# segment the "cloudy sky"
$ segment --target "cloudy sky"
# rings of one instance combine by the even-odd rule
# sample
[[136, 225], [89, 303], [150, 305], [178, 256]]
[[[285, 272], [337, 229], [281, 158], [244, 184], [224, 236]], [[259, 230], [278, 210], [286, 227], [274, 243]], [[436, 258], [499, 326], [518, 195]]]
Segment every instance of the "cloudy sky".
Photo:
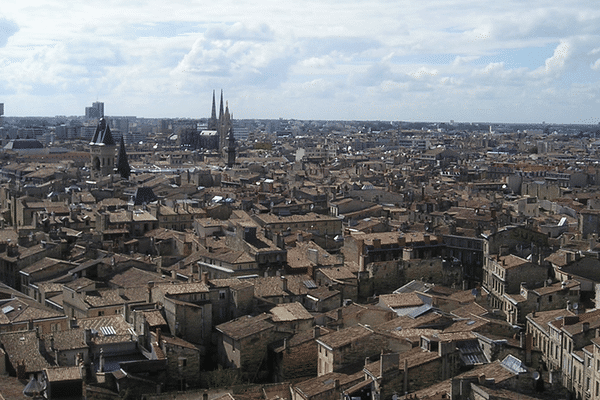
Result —
[[271, 118], [375, 120], [600, 123], [600, 1], [593, 1], [369, 0], [301, 0], [209, 1], [21, 0], [4, 2], [0, 8], [0, 102], [5, 103], [5, 116], [28, 116], [81, 115], [93, 101], [104, 101], [106, 115], [134, 115], [140, 117], [208, 117], [213, 89], [223, 89], [235, 118]]

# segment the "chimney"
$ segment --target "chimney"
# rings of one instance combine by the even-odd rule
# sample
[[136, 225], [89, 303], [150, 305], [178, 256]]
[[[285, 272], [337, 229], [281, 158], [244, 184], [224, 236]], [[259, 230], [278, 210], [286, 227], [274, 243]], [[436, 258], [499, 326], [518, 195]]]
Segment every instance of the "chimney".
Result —
[[286, 277], [285, 276], [281, 276], [281, 287], [283, 291], [287, 292], [288, 290], [288, 281]]
[[406, 244], [406, 240], [405, 236], [401, 235], [399, 235], [397, 239], [398, 244], [400, 247], [404, 247]]
[[101, 347], [100, 352], [99, 368], [98, 371], [100, 372], [104, 372], [104, 355], [103, 350]]
[[408, 359], [406, 358], [404, 359], [403, 374], [404, 392], [405, 394], [408, 393]]
[[335, 390], [339, 390], [340, 386], [340, 382], [339, 379], [335, 379], [334, 382], [334, 388]]
[[587, 332], [589, 329], [589, 322], [583, 322], [582, 325], [582, 330], [583, 332]]
[[430, 243], [430, 235], [428, 234], [424, 234], [423, 236], [423, 240], [425, 245], [429, 245]]
[[365, 270], [365, 262], [366, 256], [361, 254], [360, 256], [359, 254], [359, 272], [364, 272]]
[[313, 338], [315, 339], [319, 337], [320, 337], [321, 333], [320, 328], [320, 326], [315, 326], [313, 329]]
[[486, 378], [485, 374], [480, 374], [478, 377], [478, 381], [479, 385], [481, 385], [485, 384], [486, 380]]
[[519, 339], [520, 348], [523, 349], [525, 348], [525, 336], [524, 332], [520, 332]]
[[568, 250], [565, 254], [566, 258], [566, 263], [571, 263], [573, 260], [573, 253], [569, 251]]
[[208, 286], [209, 277], [209, 273], [207, 272], [202, 272], [201, 282]]
[[375, 238], [377, 239], [373, 239], [373, 247], [376, 249], [380, 249], [381, 247], [381, 239], [379, 238]]
[[315, 275], [315, 266], [313, 264], [309, 264], [307, 267], [307, 275], [312, 279], [314, 279]]
[[147, 289], [148, 295], [147, 302], [150, 303], [152, 302], [152, 290], [154, 286], [154, 281], [148, 281], [147, 285]]

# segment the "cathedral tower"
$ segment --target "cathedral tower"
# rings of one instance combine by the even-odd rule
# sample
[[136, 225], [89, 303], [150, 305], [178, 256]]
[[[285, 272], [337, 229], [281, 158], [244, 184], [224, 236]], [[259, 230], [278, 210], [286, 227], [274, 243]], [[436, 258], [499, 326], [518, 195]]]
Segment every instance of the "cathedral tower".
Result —
[[107, 122], [104, 118], [101, 118], [98, 123], [96, 130], [90, 143], [91, 165], [91, 174], [92, 178], [96, 178], [111, 175], [114, 171], [115, 165], [116, 145]]

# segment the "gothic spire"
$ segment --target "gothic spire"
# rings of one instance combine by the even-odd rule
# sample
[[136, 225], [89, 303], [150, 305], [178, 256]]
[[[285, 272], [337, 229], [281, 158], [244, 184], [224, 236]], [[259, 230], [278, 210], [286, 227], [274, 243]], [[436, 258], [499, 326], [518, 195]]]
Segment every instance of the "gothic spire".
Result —
[[219, 120], [221, 120], [224, 114], [223, 101], [223, 90], [221, 89], [220, 107]]
[[212, 109], [211, 117], [210, 118], [208, 122], [207, 127], [209, 130], [216, 130], [217, 128], [218, 121], [216, 115], [216, 105], [215, 96], [215, 92], [213, 89]]
[[126, 152], [125, 147], [123, 136], [121, 136], [120, 147], [118, 156], [117, 167], [116, 166], [117, 171], [121, 176], [123, 178], [128, 180], [131, 174], [131, 170]]
[[211, 118], [212, 120], [216, 120], [216, 109], [215, 94], [215, 90], [213, 90], [212, 108]]

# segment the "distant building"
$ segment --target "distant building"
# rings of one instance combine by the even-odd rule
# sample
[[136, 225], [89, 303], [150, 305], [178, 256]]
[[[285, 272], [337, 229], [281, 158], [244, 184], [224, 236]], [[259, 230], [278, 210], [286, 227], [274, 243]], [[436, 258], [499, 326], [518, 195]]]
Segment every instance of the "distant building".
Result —
[[85, 116], [87, 119], [98, 118], [104, 118], [104, 103], [102, 102], [94, 102], [91, 107], [86, 107], [85, 110]]

